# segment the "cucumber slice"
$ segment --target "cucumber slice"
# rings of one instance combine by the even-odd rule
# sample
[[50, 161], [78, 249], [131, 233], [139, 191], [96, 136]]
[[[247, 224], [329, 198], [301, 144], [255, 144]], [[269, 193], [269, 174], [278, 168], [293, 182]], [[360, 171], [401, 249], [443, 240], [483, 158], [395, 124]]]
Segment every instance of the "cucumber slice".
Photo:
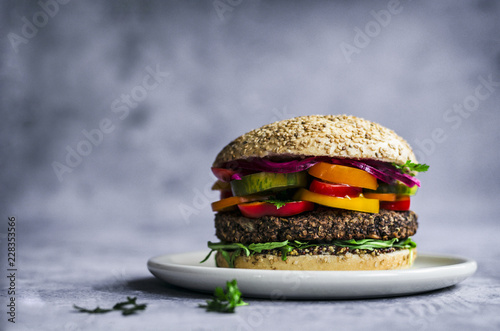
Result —
[[418, 186], [409, 187], [404, 184], [400, 182], [396, 182], [398, 183], [392, 185], [385, 183], [380, 183], [377, 189], [378, 190], [371, 190], [365, 189], [364, 192], [371, 193], [394, 193], [398, 195], [408, 195], [412, 196], [415, 195], [418, 189]]
[[232, 191], [235, 196], [241, 196], [259, 193], [270, 193], [284, 190], [290, 188], [306, 187], [308, 183], [307, 173], [304, 171], [301, 172], [287, 173], [279, 173], [261, 172], [245, 176], [240, 180], [234, 180], [230, 182]]

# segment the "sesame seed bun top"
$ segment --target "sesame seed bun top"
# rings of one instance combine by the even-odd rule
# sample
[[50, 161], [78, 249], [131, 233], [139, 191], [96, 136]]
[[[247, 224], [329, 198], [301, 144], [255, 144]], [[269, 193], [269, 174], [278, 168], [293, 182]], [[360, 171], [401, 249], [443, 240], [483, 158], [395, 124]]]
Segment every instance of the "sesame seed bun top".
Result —
[[311, 156], [327, 156], [339, 158], [364, 159], [370, 159], [399, 164], [403, 164], [408, 160], [417, 163], [416, 158], [411, 148], [407, 142], [393, 131], [378, 124], [355, 116], [337, 115], [316, 115], [297, 117], [272, 123], [246, 133], [232, 141], [221, 150], [212, 165], [217, 168], [226, 162], [241, 159], [282, 156], [292, 157]]

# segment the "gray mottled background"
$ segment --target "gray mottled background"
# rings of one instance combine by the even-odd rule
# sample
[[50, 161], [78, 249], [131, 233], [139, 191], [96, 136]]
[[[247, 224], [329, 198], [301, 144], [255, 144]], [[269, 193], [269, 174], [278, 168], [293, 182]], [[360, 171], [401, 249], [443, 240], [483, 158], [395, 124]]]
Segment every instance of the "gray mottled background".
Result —
[[[496, 226], [496, 219], [473, 216], [491, 208], [498, 200], [499, 167], [498, 162], [500, 79], [500, 6], [496, 1], [438, 2], [400, 2], [377, 30], [374, 13], [388, 12], [389, 1], [345, 2], [230, 1], [224, 2], [168, 1], [71, 1], [45, 10], [53, 15], [40, 15], [42, 4], [29, 1], [3, 1], [1, 13], [1, 51], [0, 194], [2, 215], [17, 215], [31, 232], [48, 225], [71, 229], [77, 233], [97, 235], [123, 227], [136, 230], [180, 231], [188, 241], [192, 230], [212, 234], [212, 213], [208, 204], [217, 197], [206, 189], [213, 181], [209, 168], [216, 154], [226, 143], [243, 133], [264, 124], [297, 115], [346, 113], [364, 117], [392, 128], [411, 143], [421, 161], [432, 165], [429, 172], [420, 176], [424, 186], [412, 203], [424, 226], [431, 221], [421, 217], [441, 212], [470, 213], [472, 221]], [[53, 162], [67, 166], [68, 150], [79, 150], [86, 154], [57, 176]], [[96, 134], [93, 146], [83, 132], [96, 132], [102, 120], [107, 121], [108, 133]], [[369, 40], [363, 39], [359, 30], [369, 31]], [[158, 72], [154, 81], [147, 77], [150, 71]], [[481, 88], [484, 80], [497, 82]], [[481, 98], [473, 97], [479, 87]], [[454, 111], [456, 104], [465, 111]]]
[[[418, 240], [422, 249], [452, 253], [471, 235], [461, 230], [463, 224], [478, 224], [487, 236], [498, 231], [497, 203], [500, 178], [499, 134], [500, 116], [500, 3], [496, 1], [263, 1], [237, 0], [203, 1], [61, 1], [7, 1], [0, 4], [0, 217], [17, 216], [19, 248], [35, 272], [38, 260], [27, 257], [49, 245], [69, 254], [64, 261], [77, 257], [116, 256], [116, 243], [126, 243], [122, 267], [139, 263], [142, 270], [149, 255], [203, 249], [207, 240], [214, 240], [213, 215], [209, 204], [218, 197], [208, 190], [214, 180], [209, 169], [219, 149], [237, 136], [269, 122], [306, 114], [353, 114], [393, 128], [413, 146], [421, 162], [430, 164], [430, 172], [420, 175], [423, 186], [411, 204], [420, 217]], [[68, 166], [58, 176], [53, 165]], [[475, 236], [480, 245], [489, 245], [479, 234]], [[442, 232], [441, 221], [449, 223], [449, 231]], [[132, 262], [125, 257], [128, 253], [136, 257]], [[70, 155], [80, 150], [82, 156]]]

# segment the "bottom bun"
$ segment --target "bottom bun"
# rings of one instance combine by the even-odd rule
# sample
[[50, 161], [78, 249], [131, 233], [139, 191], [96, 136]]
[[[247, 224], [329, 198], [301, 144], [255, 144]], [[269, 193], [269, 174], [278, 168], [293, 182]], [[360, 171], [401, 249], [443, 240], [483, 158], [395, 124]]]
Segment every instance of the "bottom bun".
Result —
[[[374, 255], [369, 253], [363, 254], [356, 254], [348, 253], [341, 255], [311, 255], [289, 256], [284, 262], [280, 256], [268, 254], [257, 254], [250, 256], [240, 256], [235, 259], [234, 264], [235, 268], [254, 269], [283, 270], [318, 270], [341, 271], [370, 270], [387, 270], [406, 269], [411, 267], [417, 255], [416, 249], [403, 249], [393, 252]], [[216, 262], [218, 267], [230, 267], [220, 252], [216, 254]]]

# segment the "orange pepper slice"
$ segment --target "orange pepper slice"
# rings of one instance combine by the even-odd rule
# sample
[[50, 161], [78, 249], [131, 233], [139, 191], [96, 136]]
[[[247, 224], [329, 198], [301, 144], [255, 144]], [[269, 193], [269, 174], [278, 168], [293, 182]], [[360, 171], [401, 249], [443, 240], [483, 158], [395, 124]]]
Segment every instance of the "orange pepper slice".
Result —
[[392, 193], [363, 193], [363, 195], [365, 198], [372, 199], [377, 199], [381, 201], [396, 201], [396, 194]]
[[249, 195], [247, 196], [234, 196], [216, 201], [211, 204], [212, 210], [216, 212], [229, 210], [229, 207], [236, 206], [237, 204], [254, 201], [262, 200], [266, 199], [266, 196], [253, 195]]
[[344, 184], [356, 187], [368, 188], [369, 189], [376, 190], [378, 186], [376, 177], [363, 170], [352, 167], [321, 162], [308, 169], [309, 174], [328, 182]]

